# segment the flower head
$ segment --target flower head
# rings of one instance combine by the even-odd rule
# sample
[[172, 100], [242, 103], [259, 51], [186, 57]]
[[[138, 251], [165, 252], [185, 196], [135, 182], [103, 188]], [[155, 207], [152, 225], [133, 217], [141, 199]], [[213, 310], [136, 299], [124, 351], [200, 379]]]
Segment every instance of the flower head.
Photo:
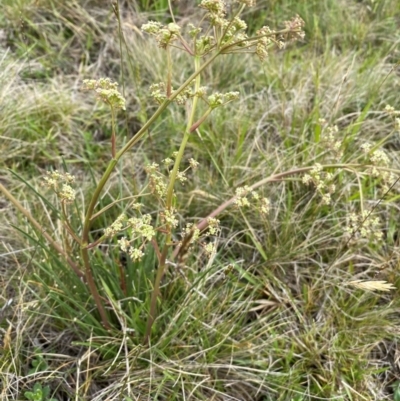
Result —
[[116, 234], [124, 229], [124, 223], [126, 219], [126, 215], [125, 214], [121, 214], [111, 225], [104, 230], [104, 236], [109, 238], [115, 236]]
[[176, 218], [175, 211], [174, 209], [165, 209], [161, 214], [161, 216], [163, 220], [165, 223], [166, 224], [171, 227], [177, 227], [178, 225], [178, 219]]
[[296, 15], [296, 16], [291, 19], [292, 20], [286, 21], [284, 22], [285, 26], [285, 28], [289, 30], [288, 39], [293, 41], [296, 40], [303, 39], [305, 35], [304, 31], [301, 29], [304, 27], [305, 23], [303, 19], [300, 16]]
[[117, 89], [119, 83], [112, 82], [110, 78], [101, 78], [98, 80], [83, 80], [83, 89], [88, 90], [94, 90], [96, 94], [98, 99], [116, 109], [120, 108], [125, 111], [125, 99]]
[[47, 172], [47, 175], [43, 179], [43, 185], [53, 190], [61, 201], [61, 202], [66, 203], [72, 203], [75, 199], [76, 191], [72, 188], [71, 184], [75, 181], [75, 177], [68, 173], [61, 173], [57, 170], [51, 172]]
[[147, 33], [155, 37], [158, 44], [160, 48], [166, 49], [169, 44], [178, 39], [180, 32], [180, 27], [175, 23], [171, 23], [164, 27], [161, 23], [150, 21], [146, 24], [142, 25], [142, 31]]

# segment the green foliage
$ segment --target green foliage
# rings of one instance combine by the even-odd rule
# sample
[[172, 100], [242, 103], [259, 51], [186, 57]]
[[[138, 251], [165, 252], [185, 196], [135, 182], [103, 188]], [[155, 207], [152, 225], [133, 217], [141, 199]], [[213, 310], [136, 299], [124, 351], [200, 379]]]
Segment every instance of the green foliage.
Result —
[[49, 398], [50, 392], [50, 387], [48, 386], [44, 386], [44, 387], [39, 383], [35, 383], [35, 384], [32, 391], [26, 391], [24, 394], [27, 400], [32, 401], [57, 401], [57, 399], [53, 398]]

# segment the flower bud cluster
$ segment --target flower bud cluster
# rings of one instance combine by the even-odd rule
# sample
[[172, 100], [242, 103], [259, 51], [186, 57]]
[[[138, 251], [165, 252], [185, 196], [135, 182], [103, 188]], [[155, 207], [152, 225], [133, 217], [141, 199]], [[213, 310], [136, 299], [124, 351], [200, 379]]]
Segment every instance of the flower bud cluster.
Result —
[[[290, 42], [305, 38], [305, 34], [303, 28], [305, 24], [303, 20], [297, 15], [290, 20], [284, 22], [285, 30], [278, 35], [277, 31], [272, 31], [267, 25], [256, 32], [257, 36], [250, 39], [246, 33], [247, 24], [240, 18], [238, 14], [231, 19], [226, 18], [226, 3], [222, 0], [202, 0], [199, 7], [207, 11], [204, 19], [208, 20], [211, 26], [206, 32], [213, 32], [213, 36], [207, 34], [199, 36], [202, 31], [202, 27], [197, 27], [192, 24], [188, 24], [188, 34], [194, 42], [192, 50], [180, 34], [180, 27], [174, 23], [164, 26], [157, 22], [151, 21], [141, 27], [143, 31], [155, 37], [160, 47], [165, 48], [174, 41], [180, 39], [183, 49], [191, 54], [202, 56], [210, 52], [218, 47], [223, 53], [242, 52], [253, 52], [257, 54], [261, 61], [265, 60], [271, 47], [275, 46], [281, 49], [285, 46], [286, 41]], [[236, 0], [247, 6], [255, 6], [255, 0]]]
[[215, 47], [216, 43], [215, 38], [212, 36], [206, 35], [202, 35], [197, 39], [195, 44], [196, 54], [201, 55], [203, 55], [207, 53]]
[[196, 38], [196, 37], [202, 30], [202, 28], [201, 27], [197, 27], [191, 23], [189, 23], [188, 26], [189, 31], [188, 32], [191, 38]]
[[348, 216], [347, 226], [345, 229], [345, 233], [351, 236], [351, 241], [356, 241], [361, 239], [378, 240], [378, 241], [382, 239], [383, 235], [382, 231], [379, 229], [380, 225], [379, 217], [372, 216], [370, 211], [363, 210], [360, 214], [352, 213]]
[[226, 5], [224, 1], [220, 0], [202, 0], [199, 7], [207, 10], [206, 18], [210, 20], [211, 24], [215, 26], [219, 26], [224, 25], [225, 21], [226, 9]]
[[142, 31], [154, 36], [160, 48], [166, 49], [168, 45], [175, 41], [179, 38], [181, 28], [175, 23], [170, 23], [164, 27], [161, 23], [153, 21], [149, 21], [149, 22], [141, 27]]
[[304, 38], [305, 34], [303, 29], [305, 22], [297, 15], [290, 20], [284, 22], [286, 30], [289, 30], [283, 37], [282, 35], [278, 36], [274, 30], [271, 30], [267, 25], [258, 30], [256, 33], [259, 37], [256, 44], [256, 48], [255, 52], [258, 56], [261, 62], [267, 58], [269, 49], [274, 45], [281, 49], [285, 48], [285, 41], [294, 41], [299, 40]]
[[220, 222], [218, 219], [211, 217], [210, 216], [207, 220], [208, 224], [208, 233], [205, 235], [210, 235], [214, 236], [218, 235], [220, 231], [220, 227], [219, 226]]
[[151, 85], [149, 89], [150, 89], [150, 92], [151, 98], [152, 96], [156, 103], [160, 104], [164, 102], [167, 98], [166, 90], [166, 86], [165, 83], [161, 82], [160, 83], [156, 83]]
[[218, 92], [208, 96], [208, 101], [209, 107], [213, 109], [221, 106], [226, 104], [239, 98], [240, 94], [239, 92], [233, 91], [234, 92], [230, 92], [223, 94]]
[[[176, 177], [177, 180], [182, 184], [183, 184], [188, 181], [186, 174], [187, 173], [189, 169], [195, 170], [198, 168], [199, 164], [195, 159], [191, 158], [189, 160], [189, 165], [184, 171], [180, 171], [178, 170]], [[170, 166], [174, 163], [173, 159], [169, 158], [167, 158], [163, 160], [163, 164], [169, 169], [169, 165]], [[171, 175], [173, 170], [169, 170], [169, 174]], [[174, 158], [177, 155], [173, 155]]]
[[[125, 237], [125, 236], [118, 240], [118, 244], [121, 250], [128, 253], [130, 257], [133, 261], [139, 261], [144, 255], [143, 249], [149, 241], [151, 241], [156, 234], [155, 228], [151, 225], [151, 216], [148, 214], [144, 214], [143, 216], [130, 218], [126, 220], [125, 216], [122, 221], [126, 221], [126, 225], [122, 229], [121, 222], [117, 220], [112, 226], [117, 223], [117, 228], [119, 228], [119, 231], [124, 230], [128, 231], [129, 237]], [[138, 247], [131, 245], [139, 239], [141, 241], [141, 245]]]
[[163, 198], [166, 194], [167, 188], [167, 184], [166, 184], [163, 176], [159, 171], [159, 166], [157, 163], [153, 163], [150, 165], [145, 166], [145, 170], [149, 177], [149, 182], [150, 188], [153, 194], [154, 194], [159, 198]]
[[248, 207], [253, 206], [264, 216], [269, 214], [271, 207], [271, 203], [269, 199], [261, 196], [255, 191], [251, 190], [249, 186], [243, 186], [245, 187], [240, 187], [236, 189], [236, 198], [234, 202], [236, 206], [241, 207]]
[[294, 41], [304, 39], [305, 35], [303, 28], [305, 24], [304, 20], [298, 15], [297, 15], [290, 20], [284, 22], [285, 28], [290, 31], [288, 32], [290, 33], [286, 34], [286, 39], [290, 41]]
[[57, 170], [51, 172], [47, 172], [47, 175], [43, 179], [42, 185], [53, 190], [56, 194], [60, 201], [64, 203], [72, 203], [75, 199], [75, 191], [72, 187], [71, 184], [75, 181], [75, 177], [68, 173], [61, 173]]
[[389, 105], [386, 105], [385, 110], [388, 114], [396, 118], [394, 119], [395, 125], [395, 129], [396, 131], [400, 131], [400, 118], [397, 117], [395, 117], [400, 115], [400, 111], [393, 109], [395, 108]]
[[179, 244], [181, 247], [183, 239], [188, 239], [189, 237], [188, 244], [192, 244], [198, 241], [199, 238], [201, 233], [199, 229], [191, 223], [187, 223], [185, 228], [183, 228], [182, 233], [182, 242], [181, 240]]
[[396, 180], [396, 176], [392, 172], [378, 168], [381, 167], [388, 168], [390, 164], [390, 160], [384, 150], [380, 149], [373, 150], [372, 145], [368, 143], [364, 143], [361, 148], [366, 156], [368, 161], [372, 166], [370, 167], [368, 172], [373, 177], [382, 179], [382, 186], [381, 190], [385, 193]]
[[264, 61], [268, 56], [268, 52], [269, 48], [276, 44], [277, 44], [279, 48], [284, 48], [284, 42], [278, 40], [276, 36], [275, 31], [271, 30], [268, 26], [264, 26], [255, 33], [259, 36], [259, 39], [257, 40], [255, 53], [256, 53], [260, 60], [260, 61]]
[[111, 238], [113, 237], [121, 231], [125, 229], [124, 224], [127, 218], [125, 214], [121, 214], [109, 227], [105, 228], [103, 236], [107, 238]]
[[83, 89], [88, 90], [94, 90], [98, 99], [109, 105], [114, 108], [119, 109], [125, 110], [125, 99], [118, 90], [118, 83], [112, 82], [110, 78], [102, 78], [98, 80], [83, 80]]
[[166, 209], [162, 212], [160, 214], [161, 218], [165, 225], [166, 225], [171, 228], [176, 228], [178, 225], [179, 221], [177, 217], [176, 216], [176, 212], [174, 208], [170, 208], [172, 209]]
[[[178, 170], [176, 175], [176, 179], [183, 185], [188, 180], [186, 176], [185, 171], [182, 172]], [[172, 175], [172, 171], [171, 170], [170, 175]]]
[[[202, 232], [195, 226], [191, 223], [188, 223], [182, 232], [182, 240], [179, 245], [182, 246], [183, 242], [187, 241], [186, 245], [188, 249], [191, 249], [195, 243], [196, 243], [201, 239], [203, 240], [210, 237], [216, 237], [220, 232], [220, 222], [217, 218], [209, 217], [207, 220], [208, 225], [206, 231]], [[208, 257], [211, 257], [215, 255], [217, 248], [215, 241], [210, 241], [206, 242], [202, 241], [201, 240], [200, 245]]]
[[[160, 171], [159, 165], [157, 163], [153, 163], [146, 166], [145, 170], [148, 175], [149, 179], [149, 184], [151, 191], [157, 198], [162, 199], [166, 196], [167, 190], [167, 182], [166, 178]], [[196, 170], [199, 164], [194, 158], [190, 158], [188, 167], [183, 171], [177, 171], [176, 178], [181, 184], [185, 184], [188, 180], [186, 175], [189, 169]], [[173, 171], [170, 167], [174, 163], [173, 159], [177, 157], [177, 152], [172, 153], [172, 158], [167, 158], [163, 160], [163, 164], [167, 169], [170, 176]]]
[[238, 17], [235, 17], [232, 21], [224, 20], [222, 27], [225, 31], [225, 35], [221, 43], [222, 45], [226, 45], [233, 42], [238, 42], [238, 47], [246, 47], [250, 44], [245, 40], [248, 39], [247, 33], [242, 32], [248, 28], [246, 22]]
[[142, 237], [147, 241], [151, 241], [151, 239], [156, 235], [155, 230], [151, 223], [151, 216], [148, 214], [144, 214], [138, 218], [136, 217], [131, 218], [127, 220], [127, 225], [131, 230], [131, 235], [138, 235]]
[[313, 185], [322, 197], [322, 203], [328, 206], [331, 202], [331, 194], [335, 192], [336, 188], [335, 184], [332, 183], [333, 178], [333, 174], [329, 172], [324, 172], [321, 164], [317, 163], [309, 172], [309, 174], [303, 174], [302, 182], [307, 185]]
[[341, 149], [342, 145], [342, 142], [338, 137], [339, 130], [336, 124], [333, 126], [329, 126], [325, 129], [324, 130], [322, 136], [322, 142], [326, 147], [327, 149], [332, 151], [332, 155], [335, 159], [336, 160], [340, 159], [343, 155], [343, 153]]
[[216, 253], [217, 249], [216, 243], [214, 242], [209, 242], [205, 244], [203, 244], [203, 249], [206, 255], [210, 258], [214, 257]]
[[388, 114], [393, 116], [400, 115], [400, 111], [395, 110], [395, 108], [394, 107], [390, 105], [386, 105], [384, 110], [385, 110], [386, 114], [387, 112]]
[[[210, 216], [207, 220], [208, 226], [207, 225], [207, 230], [202, 234], [203, 238], [206, 238], [211, 236], [214, 237], [218, 236], [221, 230], [220, 227], [220, 222], [218, 219], [211, 217]], [[203, 249], [207, 256], [211, 258], [212, 257], [216, 254], [217, 248], [217, 242], [215, 241], [211, 241], [207, 243], [204, 243], [204, 242], [200, 245], [204, 248]]]

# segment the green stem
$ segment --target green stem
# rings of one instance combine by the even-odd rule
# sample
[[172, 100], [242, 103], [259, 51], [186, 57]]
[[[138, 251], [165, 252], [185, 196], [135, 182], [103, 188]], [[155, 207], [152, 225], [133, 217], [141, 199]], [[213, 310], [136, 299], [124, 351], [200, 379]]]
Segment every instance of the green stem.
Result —
[[112, 124], [112, 128], [111, 145], [112, 155], [112, 159], [115, 159], [116, 153], [116, 139], [115, 120], [115, 111], [113, 106], [111, 104], [110, 106], [111, 110]]
[[[172, 209], [173, 193], [177, 175], [184, 153], [191, 132], [190, 130], [193, 124], [197, 107], [198, 100], [198, 96], [194, 96], [190, 115], [187, 124], [183, 139], [181, 143], [180, 148], [177, 155], [175, 159], [174, 167], [171, 173], [170, 178], [169, 184], [167, 190], [166, 209], [168, 210]], [[194, 92], [197, 93], [200, 88], [201, 77], [198, 73], [195, 80], [195, 85]], [[197, 56], [195, 56], [195, 71], [197, 72], [200, 68], [200, 58]]]
[[[160, 289], [161, 281], [166, 271], [168, 250], [171, 243], [172, 233], [171, 235], [172, 227], [169, 226], [167, 235], [156, 276], [156, 277], [150, 303], [150, 309], [145, 334], [144, 343], [148, 344], [150, 337], [153, 324], [157, 315], [157, 300], [160, 293]], [[187, 124], [183, 139], [181, 143], [180, 148], [176, 157], [174, 167], [171, 173], [168, 187], [167, 187], [166, 210], [173, 211], [173, 198], [175, 182], [184, 153], [191, 131], [195, 117], [198, 101], [198, 96], [193, 97], [191, 112]], [[201, 79], [200, 74], [197, 74], [195, 81], [195, 85], [194, 92], [197, 93], [200, 88]], [[200, 70], [200, 57], [195, 55], [195, 73]]]

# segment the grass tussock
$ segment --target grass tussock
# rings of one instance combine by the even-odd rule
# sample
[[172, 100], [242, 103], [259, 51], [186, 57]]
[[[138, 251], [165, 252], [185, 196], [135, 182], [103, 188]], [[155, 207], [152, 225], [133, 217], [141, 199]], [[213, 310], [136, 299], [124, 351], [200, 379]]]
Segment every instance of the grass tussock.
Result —
[[[392, 185], [400, 175], [397, 115], [384, 110], [388, 104], [398, 111], [398, 29], [400, 17], [397, 1], [261, 1], [243, 14], [252, 33], [266, 23], [276, 28], [297, 13], [305, 20], [305, 39], [282, 50], [273, 50], [264, 64], [252, 55], [223, 55], [202, 73], [202, 79], [212, 92], [240, 91], [240, 100], [217, 109], [190, 136], [184, 156], [198, 161], [201, 166], [188, 172], [188, 181], [175, 187], [180, 225], [170, 241], [176, 246], [187, 223], [199, 224], [218, 207], [219, 230], [176, 260], [167, 260], [149, 343], [144, 342], [160, 257], [149, 242], [140, 261], [133, 260], [119, 247], [120, 233], [90, 250], [90, 263], [111, 327], [104, 327], [94, 298], [85, 281], [72, 267], [83, 265], [81, 247], [68, 232], [82, 233], [90, 198], [110, 160], [110, 142], [116, 130], [119, 147], [129, 143], [158, 108], [149, 95], [150, 84], [166, 81], [167, 57], [139, 28], [150, 19], [169, 23], [168, 3], [157, 1], [118, 2], [118, 8], [98, 1], [5, 1], [0, 21], [0, 162], [3, 167], [0, 182], [41, 226], [40, 230], [6, 197], [0, 198], [1, 338], [0, 363], [1, 399], [28, 401], [34, 392], [42, 400], [255, 400], [259, 401], [352, 400], [397, 400], [399, 375], [397, 339], [399, 320], [398, 182]], [[140, 142], [126, 153], [111, 174], [98, 201], [89, 239], [96, 244], [122, 213], [131, 213], [132, 204], [142, 202], [142, 212], [160, 224], [160, 202], [150, 194], [151, 175], [145, 164], [160, 163], [179, 149], [185, 130], [186, 108], [173, 104], [157, 118]], [[107, 77], [119, 83], [119, 89], [126, 100], [126, 110], [116, 110], [114, 122], [107, 107], [81, 88], [83, 80]], [[46, 171], [55, 169], [75, 175], [75, 200], [68, 207], [69, 228], [65, 226], [64, 202], [41, 185]], [[173, 71], [172, 86], [177, 89], [194, 71], [189, 55], [172, 48]], [[204, 14], [193, 3], [172, 4], [177, 23], [184, 25]], [[238, 207], [233, 197], [246, 185], [249, 207]], [[251, 190], [270, 201], [268, 213], [262, 214]], [[336, 125], [335, 140], [340, 142], [340, 157], [325, 139]], [[48, 242], [49, 235], [65, 250], [63, 255]], [[207, 254], [207, 244], [216, 244], [216, 253]], [[334, 183], [329, 205], [324, 197]], [[199, 104], [199, 116], [208, 108]]]

